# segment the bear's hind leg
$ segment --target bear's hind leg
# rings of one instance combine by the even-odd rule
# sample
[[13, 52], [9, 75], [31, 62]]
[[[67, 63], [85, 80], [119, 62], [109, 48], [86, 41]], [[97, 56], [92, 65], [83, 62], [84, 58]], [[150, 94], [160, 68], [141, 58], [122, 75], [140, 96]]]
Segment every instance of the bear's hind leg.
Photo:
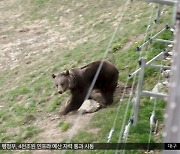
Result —
[[113, 78], [115, 79], [112, 79], [111, 83], [110, 83], [104, 87], [103, 87], [101, 91], [103, 98], [104, 96], [105, 101], [105, 105], [109, 105], [113, 103], [113, 97], [117, 86], [118, 80], [118, 74]]
[[109, 105], [113, 103], [113, 98], [114, 94], [117, 84], [117, 82], [113, 82], [113, 84], [103, 88], [101, 91], [102, 95], [105, 100], [105, 105]]
[[103, 99], [104, 97], [105, 103], [104, 105], [109, 105], [113, 103], [113, 92], [101, 92], [102, 94]]

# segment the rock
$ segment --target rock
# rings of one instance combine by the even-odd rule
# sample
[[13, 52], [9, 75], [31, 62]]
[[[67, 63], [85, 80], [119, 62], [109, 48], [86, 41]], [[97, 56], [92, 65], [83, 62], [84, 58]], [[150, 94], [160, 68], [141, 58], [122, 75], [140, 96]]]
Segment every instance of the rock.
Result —
[[166, 70], [162, 72], [162, 76], [165, 78], [169, 78], [171, 73], [171, 70]]
[[165, 60], [171, 60], [171, 58], [170, 57], [166, 57]]
[[31, 64], [31, 61], [27, 61], [26, 64]]
[[168, 52], [164, 54], [163, 59], [166, 60], [171, 60], [172, 56], [172, 52]]
[[163, 83], [163, 86], [164, 84], [167, 88], [169, 85], [169, 81], [165, 81], [161, 83]]
[[79, 112], [86, 113], [91, 113], [95, 112], [101, 108], [99, 107], [101, 107], [99, 103], [91, 99], [89, 100], [84, 101], [84, 102], [78, 110]]
[[168, 47], [172, 48], [173, 46], [173, 44], [169, 44]]
[[17, 70], [13, 73], [16, 75], [19, 73]]
[[59, 119], [61, 118], [58, 116], [56, 116], [49, 119], [52, 121]]
[[133, 97], [131, 101], [133, 104], [137, 102], [136, 101], [137, 97]]
[[169, 55], [172, 56], [172, 52], [168, 52]]
[[9, 36], [6, 35], [1, 36], [2, 39], [5, 39]]
[[24, 124], [30, 124], [31, 122], [36, 120], [35, 116], [33, 115], [27, 115], [24, 120]]
[[[161, 83], [157, 83], [152, 90], [153, 93], [159, 93], [161, 89], [162, 89], [164, 85]], [[151, 100], [155, 97], [150, 97], [150, 101]]]
[[4, 106], [0, 106], [0, 110], [4, 108]]
[[47, 116], [50, 117], [53, 115], [51, 114], [49, 112]]
[[19, 29], [18, 32], [27, 32], [31, 30], [29, 28], [25, 28], [23, 29]]

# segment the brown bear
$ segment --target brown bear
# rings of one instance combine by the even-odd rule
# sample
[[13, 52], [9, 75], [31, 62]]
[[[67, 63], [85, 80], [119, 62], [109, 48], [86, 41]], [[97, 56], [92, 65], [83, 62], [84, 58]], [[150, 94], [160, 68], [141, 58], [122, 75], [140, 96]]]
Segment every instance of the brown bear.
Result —
[[93, 80], [100, 64], [100, 62], [102, 66], [96, 81], [93, 88], [99, 90], [101, 93], [104, 101], [104, 106], [112, 104], [113, 100], [113, 95], [115, 91], [118, 81], [118, 75], [119, 73], [116, 67], [111, 63], [107, 61], [103, 61], [103, 63], [102, 64], [101, 61], [95, 61], [85, 66], [80, 68], [76, 68], [69, 70], [68, 70], [57, 75], [52, 74], [53, 79], [54, 77], [54, 82], [60, 94], [64, 93], [68, 88], [71, 92], [72, 96], [70, 102], [65, 108], [64, 111], [60, 114], [64, 115], [70, 112], [71, 111], [79, 109], [79, 108], [82, 104], [87, 96], [86, 96]]

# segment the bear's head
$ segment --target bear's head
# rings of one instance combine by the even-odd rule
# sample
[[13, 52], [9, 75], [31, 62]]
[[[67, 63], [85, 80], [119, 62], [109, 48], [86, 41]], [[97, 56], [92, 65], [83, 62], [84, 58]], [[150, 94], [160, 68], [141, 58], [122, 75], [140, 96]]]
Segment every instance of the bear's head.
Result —
[[70, 78], [69, 80], [70, 76], [69, 70], [66, 71], [61, 73], [57, 75], [53, 74], [52, 75], [52, 76], [54, 80], [54, 82], [58, 90], [58, 93], [62, 94], [63, 93], [69, 89], [70, 87]]

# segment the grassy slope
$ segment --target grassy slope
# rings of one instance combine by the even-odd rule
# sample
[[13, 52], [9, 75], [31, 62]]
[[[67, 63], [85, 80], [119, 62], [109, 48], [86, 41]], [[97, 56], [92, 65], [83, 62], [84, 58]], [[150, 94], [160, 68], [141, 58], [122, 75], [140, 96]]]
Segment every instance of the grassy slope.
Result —
[[[43, 0], [30, 0], [28, 4], [20, 0], [15, 0], [23, 7], [24, 14], [19, 21], [12, 21], [11, 24], [14, 24], [15, 30], [7, 31], [3, 33], [12, 37], [17, 35], [16, 29], [23, 27], [25, 22], [29, 25], [33, 24], [37, 21], [46, 20], [48, 28], [59, 34], [64, 34], [69, 43], [65, 42], [65, 47], [58, 44], [48, 51], [31, 58], [31, 64], [27, 65], [22, 62], [20, 66], [15, 71], [8, 68], [1, 71], [0, 76], [0, 85], [2, 90], [0, 92], [0, 105], [4, 106], [0, 113], [0, 142], [8, 142], [6, 141], [19, 142], [30, 141], [35, 142], [39, 140], [35, 136], [42, 131], [34, 125], [33, 116], [41, 118], [41, 115], [53, 112], [59, 112], [59, 103], [66, 99], [68, 94], [62, 96], [52, 95], [55, 90], [50, 75], [53, 72], [59, 72], [66, 68], [77, 67], [101, 58], [105, 50], [117, 22], [117, 11], [124, 1], [119, 1], [113, 2], [104, 0], [99, 2], [84, 0], [80, 2], [73, 0], [71, 2], [54, 0], [55, 1]], [[120, 70], [128, 65], [128, 68], [120, 72], [119, 82], [123, 85], [126, 80], [127, 75], [135, 69], [139, 55], [135, 50], [138, 44], [143, 41], [143, 37], [148, 21], [152, 6], [142, 2], [134, 2], [128, 6], [128, 10], [121, 24], [121, 28], [119, 29], [107, 58], [114, 63]], [[73, 141], [82, 142], [105, 142], [115, 116], [118, 104], [116, 102], [113, 106], [99, 111], [95, 115], [88, 126], [86, 130], [93, 128], [100, 128], [99, 134], [94, 134], [87, 131], [81, 131], [74, 137]], [[147, 142], [149, 131], [149, 118], [154, 104], [145, 98], [141, 105], [138, 125], [130, 130], [130, 134], [128, 142]], [[158, 79], [156, 71], [148, 70], [145, 86], [146, 89], [151, 89]], [[123, 117], [126, 103], [123, 103], [113, 137], [111, 142], [117, 142], [119, 131]], [[163, 116], [163, 111], [165, 104], [163, 101], [158, 101], [157, 110], [157, 118], [162, 124]], [[158, 25], [154, 33], [163, 27], [170, 21], [168, 17], [170, 10], [166, 9], [164, 17]], [[163, 45], [154, 43], [152, 53], [148, 54], [150, 57], [159, 52]], [[161, 38], [171, 38], [168, 33]], [[42, 50], [42, 48], [38, 48], [34, 50]], [[160, 135], [156, 138], [161, 139]], [[31, 120], [26, 120], [30, 117]]]

